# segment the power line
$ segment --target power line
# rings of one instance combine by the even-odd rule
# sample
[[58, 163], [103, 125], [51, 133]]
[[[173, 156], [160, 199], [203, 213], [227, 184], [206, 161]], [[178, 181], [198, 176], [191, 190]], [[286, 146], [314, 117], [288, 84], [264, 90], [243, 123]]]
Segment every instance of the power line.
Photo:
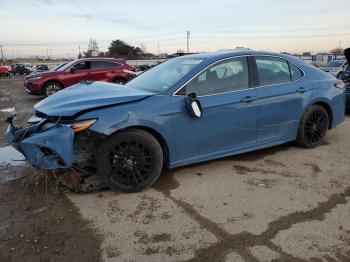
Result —
[[0, 45], [1, 55], [1, 60], [4, 61], [4, 57], [3, 52], [2, 45]]
[[339, 34], [324, 34], [304, 35], [295, 35], [285, 36], [281, 35], [277, 36], [236, 36], [228, 37], [208, 36], [194, 36], [191, 38], [204, 39], [279, 39], [286, 38], [284, 39], [301, 38], [316, 38], [321, 37], [340, 36], [345, 36], [350, 35], [350, 33], [341, 33]]
[[272, 28], [268, 29], [264, 28], [259, 29], [255, 28], [254, 29], [250, 28], [231, 28], [226, 30], [224, 29], [218, 29], [212, 28], [214, 29], [206, 28], [204, 30], [198, 29], [200, 30], [194, 30], [193, 28], [192, 32], [199, 33], [206, 33], [210, 32], [221, 33], [227, 33], [240, 32], [245, 33], [266, 32], [293, 32], [298, 31], [296, 32], [305, 31], [312, 31], [333, 30], [344, 30], [348, 31], [349, 28], [345, 26], [331, 26], [329, 27], [316, 27], [304, 28], [306, 27], [300, 28]]

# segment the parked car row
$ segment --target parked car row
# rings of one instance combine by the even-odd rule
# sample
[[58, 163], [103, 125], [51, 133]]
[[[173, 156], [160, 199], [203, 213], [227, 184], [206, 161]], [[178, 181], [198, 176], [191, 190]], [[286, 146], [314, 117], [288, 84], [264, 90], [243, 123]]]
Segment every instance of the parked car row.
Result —
[[24, 75], [24, 74], [28, 75], [33, 72], [33, 67], [29, 64], [15, 64], [13, 65], [11, 70], [14, 75], [18, 74], [20, 75]]
[[319, 69], [325, 72], [327, 72], [336, 77], [337, 77], [339, 80], [344, 71], [349, 71], [349, 65], [347, 61], [348, 60], [333, 60], [335, 61], [331, 61], [320, 67]]
[[172, 168], [269, 147], [292, 141], [305, 148], [312, 148], [322, 144], [328, 130], [336, 127], [344, 120], [345, 102], [345, 87], [342, 81], [292, 56], [248, 50], [237, 50], [189, 55], [171, 59], [147, 71], [135, 78], [129, 72], [134, 69], [121, 60], [109, 59], [83, 59], [70, 62], [54, 72], [39, 74], [25, 81], [29, 92], [43, 92], [47, 95], [79, 81], [100, 79], [110, 82], [124, 83], [132, 78], [125, 86], [99, 82], [82, 82], [45, 99], [35, 105], [35, 112], [29, 120], [30, 126], [21, 129], [14, 127], [13, 118], [9, 118], [8, 138], [26, 157], [31, 164], [42, 169], [70, 168], [74, 165], [88, 164], [97, 170], [103, 181], [113, 189], [130, 192], [139, 190], [154, 183], [160, 175], [164, 166]]

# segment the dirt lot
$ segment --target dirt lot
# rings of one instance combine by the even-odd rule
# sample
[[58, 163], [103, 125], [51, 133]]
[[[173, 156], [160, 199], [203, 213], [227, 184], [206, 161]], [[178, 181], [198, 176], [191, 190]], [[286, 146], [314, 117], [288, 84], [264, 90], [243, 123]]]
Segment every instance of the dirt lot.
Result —
[[[139, 193], [125, 194], [107, 191], [91, 194], [58, 193], [45, 175], [26, 165], [0, 165], [0, 261], [46, 261], [277, 261], [350, 261], [350, 117], [345, 122], [335, 130], [329, 132], [325, 143], [316, 149], [306, 150], [288, 144], [268, 149], [164, 172], [159, 181], [151, 188]], [[32, 111], [32, 105], [41, 99], [24, 94], [23, 79], [19, 76], [10, 80], [0, 79], [0, 110], [14, 107], [22, 124]], [[0, 147], [6, 145], [5, 124], [0, 123]], [[19, 176], [24, 174], [29, 176], [6, 183], [4, 178]], [[8, 113], [0, 111], [0, 117], [4, 118]]]

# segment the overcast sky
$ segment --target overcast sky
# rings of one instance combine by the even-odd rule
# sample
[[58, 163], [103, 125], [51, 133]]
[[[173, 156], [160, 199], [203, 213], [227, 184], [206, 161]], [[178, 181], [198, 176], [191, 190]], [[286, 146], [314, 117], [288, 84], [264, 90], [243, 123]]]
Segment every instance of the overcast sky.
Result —
[[186, 50], [186, 29], [190, 30], [190, 51], [194, 52], [203, 51], [212, 51], [243, 46], [259, 50], [296, 52], [307, 51], [319, 52], [329, 50], [340, 45], [341, 40], [343, 46], [350, 46], [350, 0], [229, 0], [186, 0], [166, 1], [158, 0], [136, 1], [103, 0], [98, 1], [88, 0], [32, 0], [20, 1], [0, 0], [0, 43], [3, 47], [6, 56], [23, 55], [46, 55], [48, 51], [51, 56], [72, 56], [77, 54], [79, 44], [82, 50], [86, 50], [89, 38], [96, 39], [102, 51], [106, 50], [110, 42], [115, 39], [121, 39], [133, 45], [144, 44], [149, 52], [158, 53], [158, 43], [160, 52], [172, 53], [179, 49]]

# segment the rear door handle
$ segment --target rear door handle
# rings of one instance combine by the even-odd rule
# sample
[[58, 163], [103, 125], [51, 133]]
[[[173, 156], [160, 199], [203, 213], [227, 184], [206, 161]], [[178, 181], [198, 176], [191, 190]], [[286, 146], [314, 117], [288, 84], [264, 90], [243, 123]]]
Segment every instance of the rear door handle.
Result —
[[256, 100], [258, 98], [250, 96], [247, 96], [243, 98], [239, 101], [245, 103], [249, 103]]
[[303, 87], [300, 87], [295, 91], [299, 93], [303, 93], [307, 91], [308, 91], [308, 89]]

